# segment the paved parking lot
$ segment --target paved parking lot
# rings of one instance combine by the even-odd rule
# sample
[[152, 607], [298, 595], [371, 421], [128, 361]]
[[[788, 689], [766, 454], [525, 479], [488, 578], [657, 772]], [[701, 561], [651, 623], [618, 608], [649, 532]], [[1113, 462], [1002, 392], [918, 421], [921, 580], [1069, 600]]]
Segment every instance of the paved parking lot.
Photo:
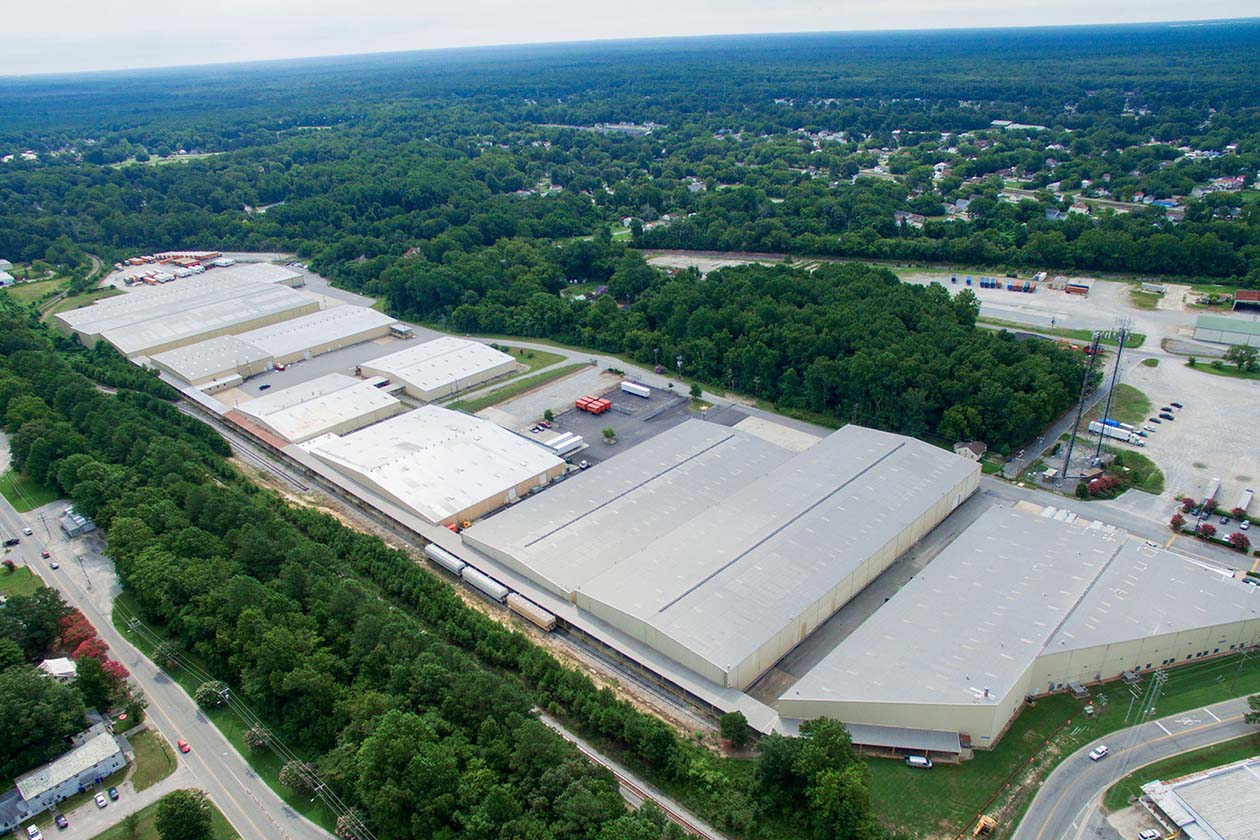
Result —
[[1260, 382], [1226, 378], [1190, 369], [1178, 358], [1164, 358], [1158, 367], [1136, 366], [1126, 377], [1127, 382], [1147, 394], [1157, 410], [1175, 400], [1186, 407], [1173, 413], [1177, 420], [1156, 425], [1157, 431], [1149, 434], [1144, 452], [1160, 466], [1166, 477], [1165, 499], [1169, 502], [1182, 495], [1202, 496], [1211, 478], [1220, 478], [1222, 483], [1218, 501], [1229, 509], [1244, 489], [1260, 489], [1260, 448], [1255, 445], [1256, 408], [1260, 403]]
[[[556, 416], [552, 432], [571, 432], [581, 435], [589, 446], [573, 455], [575, 462], [584, 459], [594, 463], [606, 460], [695, 416], [690, 410], [688, 397], [653, 388], [653, 398], [646, 399], [613, 390], [605, 395], [618, 408], [623, 408], [631, 413], [611, 410], [597, 416], [571, 407]], [[604, 444], [602, 431], [611, 426], [616, 432], [616, 445]]]

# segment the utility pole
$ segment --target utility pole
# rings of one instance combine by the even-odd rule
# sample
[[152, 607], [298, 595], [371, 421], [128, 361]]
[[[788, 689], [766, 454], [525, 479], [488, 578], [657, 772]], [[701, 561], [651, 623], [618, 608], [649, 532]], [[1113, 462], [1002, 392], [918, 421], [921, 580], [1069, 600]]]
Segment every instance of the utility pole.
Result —
[[1085, 403], [1091, 391], [1091, 381], [1099, 350], [1099, 337], [1095, 333], [1089, 348], [1089, 360], [1082, 384], [1078, 400], [1078, 410], [1074, 423], [1070, 429], [1067, 449], [1065, 454], [1062, 468], [1056, 484], [1061, 484], [1064, 478], [1068, 477], [1071, 460], [1079, 428], [1085, 409]]
[[[1114, 369], [1111, 382], [1108, 389], [1106, 403], [1102, 420], [1110, 419], [1110, 410], [1115, 390], [1119, 380], [1120, 372], [1120, 363], [1124, 346], [1126, 342], [1128, 321], [1121, 321], [1119, 332], [1119, 343], [1117, 347]], [[1095, 454], [1095, 460], [1101, 457], [1101, 451], [1105, 435], [1100, 432]]]

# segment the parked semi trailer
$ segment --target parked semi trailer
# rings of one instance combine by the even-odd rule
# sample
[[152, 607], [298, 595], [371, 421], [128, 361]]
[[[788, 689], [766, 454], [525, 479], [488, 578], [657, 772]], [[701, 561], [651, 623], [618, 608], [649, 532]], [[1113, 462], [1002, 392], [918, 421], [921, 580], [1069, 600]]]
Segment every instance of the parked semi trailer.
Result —
[[620, 389], [623, 392], [645, 398], [651, 398], [651, 388], [645, 385], [626, 380], [621, 382]]
[[1254, 495], [1252, 490], [1248, 489], [1243, 491], [1234, 509], [1240, 510], [1245, 514], [1250, 506]]
[[525, 618], [545, 631], [552, 631], [556, 625], [556, 618], [553, 614], [516, 593], [509, 593], [506, 598], [506, 603], [509, 609]]
[[1088, 428], [1090, 433], [1100, 435], [1139, 446], [1144, 446], [1146, 441], [1140, 436], [1127, 430], [1104, 424], [1098, 421], [1091, 421]]

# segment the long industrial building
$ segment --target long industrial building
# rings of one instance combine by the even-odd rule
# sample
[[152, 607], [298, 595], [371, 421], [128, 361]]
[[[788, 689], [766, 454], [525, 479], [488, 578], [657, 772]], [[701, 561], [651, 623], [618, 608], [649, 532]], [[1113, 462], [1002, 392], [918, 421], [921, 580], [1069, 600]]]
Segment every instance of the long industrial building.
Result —
[[54, 319], [59, 330], [68, 335], [77, 335], [84, 345], [90, 347], [104, 339], [128, 357], [155, 354], [218, 336], [235, 334], [315, 312], [321, 308], [317, 299], [282, 285], [223, 277], [211, 272], [164, 286], [142, 289], [96, 302], [91, 306], [60, 313]]
[[276, 367], [307, 359], [348, 346], [386, 336], [396, 322], [393, 318], [366, 307], [341, 305], [233, 335], [220, 336], [152, 355], [149, 360], [154, 366], [193, 386], [206, 386], [209, 391], [238, 384], [240, 380]]
[[574, 602], [580, 608], [718, 685], [744, 689], [958, 506], [978, 487], [979, 465], [913, 439], [855, 426], [844, 427], [803, 452], [791, 452], [739, 430], [693, 420], [671, 429], [525, 503], [465, 530], [463, 542]]
[[545, 447], [480, 418], [434, 406], [425, 406], [345, 436], [325, 435], [306, 444], [312, 456], [376, 493], [433, 524], [449, 524], [477, 518], [500, 507], [514, 503], [562, 475], [567, 465]]
[[1074, 683], [1091, 683], [1236, 650], [1260, 637], [1260, 591], [1171, 552], [1130, 538], [1124, 531], [1048, 509], [995, 508], [987, 512], [780, 698], [777, 711], [785, 718], [834, 717], [854, 726], [880, 728], [895, 748], [949, 752], [993, 746], [1028, 697], [1060, 690]]
[[404, 385], [407, 395], [425, 402], [431, 402], [518, 370], [518, 365], [512, 357], [481, 343], [453, 337], [444, 337], [410, 347], [404, 350], [365, 362], [359, 367], [363, 376], [381, 376]]
[[399, 400], [372, 381], [363, 381], [343, 374], [333, 373], [244, 403], [235, 409], [268, 432], [290, 443], [302, 443], [323, 435], [343, 435], [397, 415], [406, 408]]
[[1260, 317], [1247, 315], [1226, 316], [1222, 315], [1200, 315], [1196, 320], [1194, 338], [1200, 341], [1232, 345], [1245, 345], [1260, 347]]

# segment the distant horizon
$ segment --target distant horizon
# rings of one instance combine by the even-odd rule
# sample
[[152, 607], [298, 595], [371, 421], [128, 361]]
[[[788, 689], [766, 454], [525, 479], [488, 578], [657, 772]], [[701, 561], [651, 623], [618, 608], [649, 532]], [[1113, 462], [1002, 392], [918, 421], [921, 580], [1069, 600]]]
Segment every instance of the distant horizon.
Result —
[[[104, 34], [100, 40], [78, 38], [68, 42], [81, 49], [51, 50], [44, 43], [38, 48], [42, 64], [52, 52], [61, 55], [89, 51], [89, 47], [105, 44], [111, 48], [110, 55], [121, 52], [133, 57], [144, 41], [156, 48], [140, 53], [165, 56], [168, 38], [177, 48], [190, 43], [198, 60], [147, 61], [124, 63], [99, 60], [91, 66], [33, 66], [21, 54], [22, 46], [38, 36], [23, 39], [18, 28], [12, 33], [7, 51], [0, 54], [0, 79], [11, 80], [188, 69], [199, 67], [226, 67], [261, 64], [414, 55], [434, 53], [537, 47], [559, 47], [604, 44], [621, 44], [698, 39], [877, 34], [926, 34], [934, 32], [989, 31], [1018, 31], [1156, 26], [1187, 27], [1234, 25], [1260, 21], [1260, 16], [1252, 14], [1244, 16], [1138, 19], [1111, 19], [1059, 21], [1020, 20], [998, 24], [969, 20], [941, 23], [928, 16], [916, 16], [923, 26], [858, 25], [849, 27], [808, 29], [792, 28], [741, 31], [597, 33], [551, 39], [468, 41], [410, 46], [387, 42], [375, 48], [367, 46], [341, 51], [278, 49], [269, 54], [250, 54], [249, 42], [239, 42], [231, 31], [223, 31], [216, 37], [245, 50], [217, 60], [207, 53], [214, 52], [215, 34], [190, 38], [181, 30], [172, 35], [170, 26], [135, 35], [136, 42], [120, 41]], [[1242, 8], [1243, 4], [1234, 0], [1206, 0], [1207, 7]], [[1092, 10], [1100, 4], [1078, 0], [1067, 7], [1078, 6]], [[1147, 4], [1125, 2], [1117, 5], [1149, 6], [1170, 5], [1159, 1]], [[25, 70], [8, 65], [23, 60], [28, 62]], [[990, 0], [970, 0], [973, 4], [983, 5]], [[785, 15], [785, 20], [796, 21], [800, 16]], [[186, 52], [176, 52], [179, 57], [194, 58]], [[470, 0], [474, 4], [498, 0]], [[297, 43], [292, 36], [281, 43]], [[222, 0], [227, 6], [239, 0]], [[572, 0], [550, 0], [555, 3], [566, 3]], [[282, 4], [298, 0], [274, 0]], [[352, 40], [337, 36], [336, 42]], [[717, 0], [694, 0], [702, 4]], [[368, 0], [379, 3], [394, 0]]]

